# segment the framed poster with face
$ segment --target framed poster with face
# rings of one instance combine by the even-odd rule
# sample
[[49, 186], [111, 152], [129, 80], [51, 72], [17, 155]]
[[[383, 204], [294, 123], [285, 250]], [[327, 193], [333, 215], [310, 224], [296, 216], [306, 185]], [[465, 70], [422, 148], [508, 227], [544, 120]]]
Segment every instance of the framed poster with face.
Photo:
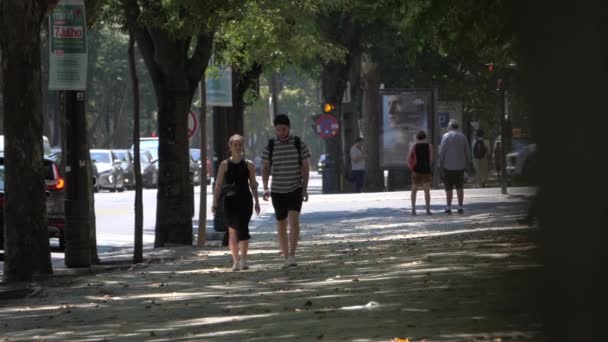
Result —
[[432, 108], [432, 90], [423, 89], [419, 90], [395, 89], [385, 89], [380, 92], [381, 100], [381, 111], [382, 116], [380, 138], [380, 168], [407, 168], [407, 156], [410, 149], [416, 142], [416, 134], [420, 131], [425, 131], [430, 137], [429, 130], [429, 125]]

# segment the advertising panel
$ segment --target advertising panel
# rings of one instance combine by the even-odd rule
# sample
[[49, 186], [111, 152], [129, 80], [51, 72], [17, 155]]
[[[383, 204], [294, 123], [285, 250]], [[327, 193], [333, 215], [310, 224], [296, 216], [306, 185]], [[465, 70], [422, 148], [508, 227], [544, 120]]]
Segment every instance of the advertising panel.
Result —
[[416, 135], [418, 131], [425, 131], [430, 137], [429, 130], [429, 120], [432, 107], [432, 90], [383, 89], [380, 94], [381, 96], [382, 130], [380, 136], [380, 168], [407, 168], [407, 156], [410, 149], [416, 142]]
[[87, 72], [87, 53], [85, 9], [84, 0], [61, 0], [52, 12], [49, 19], [50, 47], [49, 90], [86, 90]]

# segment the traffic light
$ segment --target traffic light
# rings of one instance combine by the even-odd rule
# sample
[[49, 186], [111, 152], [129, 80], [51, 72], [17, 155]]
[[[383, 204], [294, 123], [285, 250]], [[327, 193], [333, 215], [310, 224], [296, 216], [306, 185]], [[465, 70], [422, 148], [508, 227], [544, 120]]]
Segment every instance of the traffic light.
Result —
[[335, 109], [335, 105], [327, 102], [322, 105], [322, 109], [323, 113], [328, 114], [332, 113]]

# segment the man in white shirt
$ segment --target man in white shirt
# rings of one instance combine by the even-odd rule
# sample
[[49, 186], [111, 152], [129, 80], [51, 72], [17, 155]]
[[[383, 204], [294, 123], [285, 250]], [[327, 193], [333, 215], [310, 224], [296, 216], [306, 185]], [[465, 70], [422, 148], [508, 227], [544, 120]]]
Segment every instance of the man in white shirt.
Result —
[[442, 174], [442, 178], [445, 186], [447, 205], [445, 212], [448, 214], [452, 214], [451, 207], [454, 187], [456, 188], [459, 206], [458, 211], [459, 215], [463, 213], [463, 194], [464, 172], [468, 169], [471, 162], [471, 149], [466, 137], [462, 133], [458, 131], [458, 123], [454, 120], [450, 120], [448, 127], [449, 131], [443, 135], [439, 150], [439, 167]]
[[350, 150], [351, 172], [351, 178], [355, 185], [356, 192], [361, 192], [364, 184], [366, 166], [365, 163], [366, 155], [365, 151], [363, 147], [363, 143], [364, 139], [360, 137], [355, 140], [355, 142]]

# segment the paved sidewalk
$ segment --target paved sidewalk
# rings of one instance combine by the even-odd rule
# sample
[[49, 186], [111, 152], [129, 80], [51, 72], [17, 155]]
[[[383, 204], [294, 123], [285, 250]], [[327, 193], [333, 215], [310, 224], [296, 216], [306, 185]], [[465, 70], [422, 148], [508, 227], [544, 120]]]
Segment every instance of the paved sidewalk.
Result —
[[532, 194], [531, 188], [509, 189], [514, 196], [501, 196], [498, 189], [467, 190], [465, 194], [465, 215], [443, 215], [444, 192], [433, 190], [434, 216], [409, 216], [409, 192], [311, 196], [311, 201], [304, 206], [301, 243], [298, 252], [298, 266], [282, 270], [271, 211], [266, 203], [263, 215], [252, 222], [251, 269], [243, 272], [229, 272], [230, 258], [226, 247], [181, 247], [157, 249], [147, 253], [147, 263], [133, 266], [120, 264], [112, 271], [76, 276], [68, 275], [62, 270], [51, 280], [38, 284], [38, 290], [29, 298], [0, 300], [0, 340], [77, 340], [240, 341], [388, 341], [396, 337], [408, 337], [410, 341], [543, 341], [542, 330], [534, 297], [540, 271], [535, 244], [538, 229], [516, 224], [526, 210], [525, 196]]

